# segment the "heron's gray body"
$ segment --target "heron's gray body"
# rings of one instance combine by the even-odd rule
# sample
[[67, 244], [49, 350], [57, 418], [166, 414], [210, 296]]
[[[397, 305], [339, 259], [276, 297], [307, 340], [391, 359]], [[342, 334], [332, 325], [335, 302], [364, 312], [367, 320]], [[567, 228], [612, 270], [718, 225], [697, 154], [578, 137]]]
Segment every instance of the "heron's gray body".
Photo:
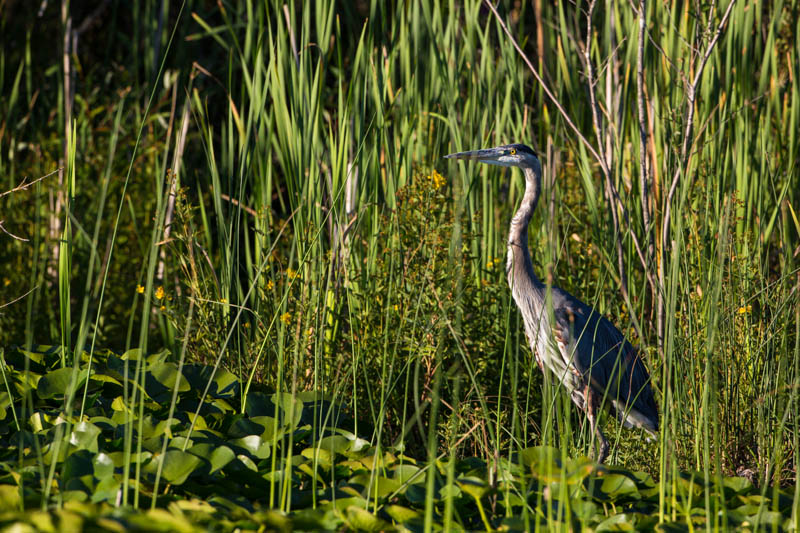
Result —
[[508, 283], [523, 319], [526, 336], [539, 366], [551, 370], [569, 393], [574, 403], [587, 413], [590, 423], [600, 442], [599, 461], [605, 460], [609, 444], [596, 423], [596, 411], [602, 406], [608, 407], [626, 427], [640, 427], [653, 434], [658, 430], [658, 412], [650, 385], [650, 378], [639, 353], [605, 317], [567, 292], [555, 286], [547, 287], [535, 274], [528, 246], [528, 227], [539, 198], [541, 185], [541, 165], [533, 151], [525, 145], [515, 144], [484, 150], [454, 154], [446, 157], [470, 159], [503, 166], [517, 166], [525, 172], [526, 190], [519, 207], [510, 224], [506, 267]]

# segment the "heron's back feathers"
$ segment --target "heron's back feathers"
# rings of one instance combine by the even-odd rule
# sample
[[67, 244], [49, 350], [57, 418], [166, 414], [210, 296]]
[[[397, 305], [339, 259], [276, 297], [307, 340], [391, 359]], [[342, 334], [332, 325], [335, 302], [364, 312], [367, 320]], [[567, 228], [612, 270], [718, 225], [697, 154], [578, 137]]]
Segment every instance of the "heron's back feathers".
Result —
[[630, 344], [623, 335], [611, 322], [589, 306], [562, 289], [553, 288], [553, 314], [555, 322], [553, 330], [562, 337], [557, 344], [563, 352], [562, 357], [569, 360], [582, 377], [613, 411], [624, 425], [644, 428], [654, 433], [658, 431], [658, 411], [650, 383], [650, 377], [642, 359], [642, 353]]

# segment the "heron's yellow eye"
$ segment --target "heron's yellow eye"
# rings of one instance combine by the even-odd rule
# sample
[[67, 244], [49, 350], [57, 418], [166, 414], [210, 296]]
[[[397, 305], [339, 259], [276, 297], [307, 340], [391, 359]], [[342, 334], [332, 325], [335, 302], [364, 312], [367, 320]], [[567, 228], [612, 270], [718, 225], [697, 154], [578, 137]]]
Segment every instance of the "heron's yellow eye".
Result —
[[516, 153], [516, 149], [513, 149], [513, 147], [510, 151], [510, 155], [515, 155]]

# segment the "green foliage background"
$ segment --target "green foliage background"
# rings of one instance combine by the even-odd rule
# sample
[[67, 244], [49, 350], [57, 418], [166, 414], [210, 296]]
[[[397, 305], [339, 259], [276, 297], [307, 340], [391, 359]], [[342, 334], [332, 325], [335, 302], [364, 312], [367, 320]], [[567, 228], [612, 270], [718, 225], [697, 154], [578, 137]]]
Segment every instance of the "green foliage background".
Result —
[[[605, 313], [645, 353], [660, 403], [663, 430], [656, 443], [609, 423], [614, 460], [656, 479], [659, 520], [663, 521], [669, 481], [688, 469], [703, 472], [704, 517], [715, 517], [714, 504], [727, 509], [722, 476], [750, 474], [759, 487], [796, 485], [800, 353], [797, 254], [800, 238], [797, 138], [800, 85], [797, 79], [800, 9], [796, 1], [735, 3], [697, 2], [499, 2], [500, 16], [581, 133], [604, 155], [605, 172], [543, 91], [486, 4], [479, 1], [221, 2], [48, 3], [41, 13], [23, 1], [0, 2], [0, 192], [0, 253], [0, 348], [30, 350], [38, 342], [59, 347], [48, 370], [78, 369], [84, 353], [139, 351], [227, 370], [241, 383], [232, 409], [243, 414], [253, 391], [320, 394], [349, 410], [353, 432], [373, 448], [426, 461], [477, 457], [487, 465], [489, 486], [518, 452], [534, 445], [553, 445], [571, 458], [590, 452], [587, 426], [552, 380], [533, 364], [503, 274], [504, 232], [525, 185], [515, 172], [443, 162], [444, 153], [522, 141], [543, 155], [546, 191], [529, 233], [535, 270]], [[639, 6], [645, 5], [641, 99], [637, 90]], [[33, 413], [23, 390], [6, 389], [7, 401], [20, 407], [23, 426]], [[686, 137], [689, 108], [693, 110], [692, 132]], [[67, 394], [61, 410], [74, 409]]]

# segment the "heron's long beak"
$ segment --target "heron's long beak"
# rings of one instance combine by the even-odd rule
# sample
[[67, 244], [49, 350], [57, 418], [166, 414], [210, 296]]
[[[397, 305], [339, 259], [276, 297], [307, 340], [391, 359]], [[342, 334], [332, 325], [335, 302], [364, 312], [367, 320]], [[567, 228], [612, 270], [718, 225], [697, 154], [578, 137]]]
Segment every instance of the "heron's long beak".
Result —
[[484, 149], [455, 153], [444, 156], [446, 158], [450, 159], [473, 160], [482, 162], [491, 163], [507, 153], [507, 149], [503, 148], [492, 148], [488, 149]]

